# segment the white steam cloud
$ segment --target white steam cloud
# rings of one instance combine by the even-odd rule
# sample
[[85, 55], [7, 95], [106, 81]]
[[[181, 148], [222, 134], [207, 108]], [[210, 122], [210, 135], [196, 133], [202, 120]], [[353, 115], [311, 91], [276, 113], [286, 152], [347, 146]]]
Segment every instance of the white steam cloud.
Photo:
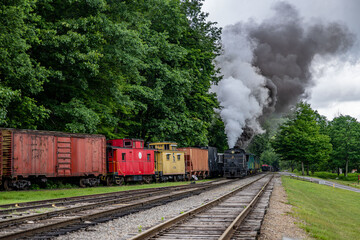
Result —
[[285, 112], [301, 98], [305, 96], [306, 89], [314, 84], [310, 70], [312, 62], [315, 56], [333, 56], [347, 51], [354, 44], [354, 35], [350, 33], [347, 27], [338, 23], [331, 23], [313, 22], [309, 24], [305, 24], [296, 9], [291, 4], [280, 2], [274, 5], [275, 15], [259, 24], [252, 21], [237, 24], [225, 27], [222, 34], [223, 52], [216, 60], [216, 64], [220, 68], [223, 79], [217, 85], [212, 87], [212, 91], [216, 92], [221, 106], [220, 114], [225, 124], [225, 128], [228, 139], [228, 144], [230, 148], [235, 146], [246, 147], [254, 135], [263, 132], [258, 121], [274, 112], [280, 114]]
[[249, 125], [257, 133], [263, 132], [257, 119], [262, 115], [264, 106], [268, 104], [267, 100], [269, 95], [268, 91], [265, 87], [266, 83], [266, 79], [257, 73], [255, 68], [251, 64], [253, 57], [253, 50], [250, 42], [247, 38], [247, 34], [240, 30], [242, 28], [236, 25], [226, 28], [223, 32], [222, 38], [224, 46], [223, 54], [217, 58], [218, 67], [220, 67], [223, 78], [217, 86], [213, 86], [212, 90], [217, 93], [218, 99], [222, 108], [220, 114], [225, 124], [225, 130], [228, 137], [228, 143], [230, 148], [234, 147], [239, 137], [243, 133], [243, 129]]

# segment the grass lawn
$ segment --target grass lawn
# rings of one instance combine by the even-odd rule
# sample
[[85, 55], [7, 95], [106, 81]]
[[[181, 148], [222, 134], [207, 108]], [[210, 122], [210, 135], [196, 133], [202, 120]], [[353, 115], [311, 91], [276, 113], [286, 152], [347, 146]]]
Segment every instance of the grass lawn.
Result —
[[347, 191], [313, 183], [296, 180], [286, 176], [282, 176], [283, 185], [285, 188], [288, 195], [288, 200], [291, 205], [295, 206], [294, 209], [293, 215], [306, 222], [306, 224], [301, 226], [315, 238], [318, 239], [351, 240], [360, 239], [360, 194], [355, 192]]
[[[140, 185], [131, 185], [108, 187], [84, 188], [65, 189], [53, 190], [47, 190], [25, 191], [20, 191], [0, 192], [0, 205], [5, 204], [25, 202], [59, 198], [78, 196], [97, 194], [112, 192], [125, 191], [130, 190], [152, 188], [159, 187], [174, 186], [188, 184], [191, 182], [168, 182], [166, 183], [157, 183]], [[196, 182], [210, 181], [208, 180], [201, 180]]]

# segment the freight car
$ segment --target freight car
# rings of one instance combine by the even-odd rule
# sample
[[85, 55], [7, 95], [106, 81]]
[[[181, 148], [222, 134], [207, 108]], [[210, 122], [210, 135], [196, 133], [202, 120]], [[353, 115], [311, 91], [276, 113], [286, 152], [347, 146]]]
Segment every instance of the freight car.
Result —
[[207, 146], [209, 147], [202, 147], [202, 148], [207, 150], [208, 152], [208, 159], [209, 173], [209, 177], [213, 178], [218, 177], [222, 177], [223, 175], [223, 154], [219, 154], [216, 147], [211, 147]]
[[[210, 147], [177, 149], [177, 144], [173, 142], [166, 142], [150, 143], [148, 149], [144, 147], [144, 141], [137, 139], [115, 139], [106, 141], [105, 136], [101, 135], [75, 134], [51, 131], [23, 130], [0, 128], [0, 184], [5, 190], [18, 189], [26, 189], [33, 183], [44, 183], [49, 179], [77, 183], [82, 187], [98, 185], [101, 180], [108, 185], [116, 184], [120, 185], [125, 182], [139, 181], [148, 183], [152, 181], [179, 181], [189, 179], [194, 175], [200, 178], [204, 178], [208, 176], [221, 176], [223, 161], [229, 164], [227, 170], [231, 165], [231, 159], [228, 154], [217, 154], [217, 149]], [[243, 174], [242, 172], [230, 173], [230, 176], [235, 177]], [[236, 150], [236, 156], [244, 155]]]
[[50, 131], [24, 130], [0, 128], [0, 180], [1, 184], [5, 190], [18, 189], [27, 189], [31, 184], [31, 182], [45, 182], [49, 179], [55, 178], [71, 182], [77, 181], [80, 186], [94, 186], [99, 184], [100, 178], [106, 175], [106, 155], [104, 147], [106, 143], [105, 135], [74, 134]]
[[189, 180], [194, 176], [195, 176], [199, 179], [203, 179], [209, 176], [208, 154], [208, 150], [199, 148], [191, 147], [187, 147], [185, 148], [179, 148], [180, 151], [184, 151], [185, 153], [185, 161], [186, 179]]
[[136, 181], [148, 183], [152, 181], [155, 174], [155, 165], [154, 161], [155, 157], [155, 149], [148, 149], [144, 148], [144, 141], [137, 139], [115, 139], [113, 140], [108, 140], [107, 143], [107, 178], [106, 176], [107, 185], [117, 184], [120, 185], [126, 182], [132, 182]]
[[246, 154], [245, 150], [235, 147], [233, 148], [225, 151], [224, 154], [224, 177], [229, 178], [239, 178], [243, 177], [247, 175], [247, 169]]
[[247, 169], [247, 175], [254, 174], [258, 172], [260, 168], [260, 162], [258, 158], [254, 154], [250, 153], [246, 153]]
[[162, 182], [171, 180], [174, 181], [181, 181], [185, 179], [185, 168], [184, 151], [177, 150], [177, 143], [171, 142], [159, 142], [155, 143], [150, 143], [149, 146], [150, 149], [155, 149], [155, 177], [156, 181], [160, 181]]

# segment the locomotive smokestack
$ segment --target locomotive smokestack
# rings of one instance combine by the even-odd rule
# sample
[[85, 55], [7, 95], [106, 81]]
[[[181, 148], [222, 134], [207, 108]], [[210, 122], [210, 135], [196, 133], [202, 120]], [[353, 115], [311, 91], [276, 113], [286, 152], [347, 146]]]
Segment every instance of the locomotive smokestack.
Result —
[[213, 89], [217, 94], [221, 107], [220, 114], [225, 124], [229, 147], [233, 147], [235, 144], [245, 148], [254, 135], [263, 132], [259, 122], [259, 118], [275, 113], [280, 114], [285, 112], [301, 98], [306, 98], [305, 93], [306, 88], [313, 85], [310, 69], [312, 61], [316, 55], [333, 56], [345, 52], [353, 45], [355, 36], [349, 32], [347, 27], [339, 23], [324, 23], [319, 21], [306, 24], [292, 5], [281, 1], [274, 6], [275, 13], [273, 17], [265, 20], [260, 24], [250, 21], [225, 27], [222, 35], [223, 47], [223, 53], [216, 61], [224, 78]]

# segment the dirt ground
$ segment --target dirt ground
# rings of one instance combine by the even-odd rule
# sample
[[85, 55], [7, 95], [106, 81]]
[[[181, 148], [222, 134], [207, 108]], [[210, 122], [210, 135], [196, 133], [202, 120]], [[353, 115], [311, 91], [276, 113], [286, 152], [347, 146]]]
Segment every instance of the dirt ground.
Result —
[[276, 177], [275, 182], [274, 188], [271, 196], [270, 203], [269, 207], [265, 216], [261, 229], [261, 233], [259, 239], [262, 240], [297, 239], [297, 240], [304, 239], [312, 239], [304, 230], [298, 227], [295, 223], [300, 221], [288, 214], [292, 210], [292, 206], [287, 204], [287, 196], [285, 191], [282, 185], [280, 177]]

